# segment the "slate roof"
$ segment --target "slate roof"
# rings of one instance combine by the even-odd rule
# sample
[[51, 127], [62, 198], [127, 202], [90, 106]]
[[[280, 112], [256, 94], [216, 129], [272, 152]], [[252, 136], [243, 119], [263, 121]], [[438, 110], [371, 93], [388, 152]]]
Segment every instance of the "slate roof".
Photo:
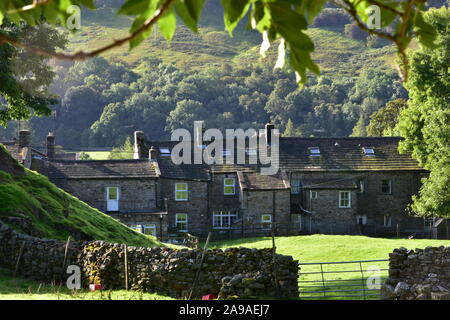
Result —
[[15, 142], [1, 142], [11, 154], [13, 158], [20, 162], [24, 161], [23, 160], [22, 148]]
[[[182, 164], [178, 165], [174, 164], [172, 160], [170, 155], [162, 155], [160, 152], [157, 161], [160, 172], [161, 177], [166, 178], [172, 179], [191, 180], [206, 181], [210, 180], [209, 169], [208, 165], [202, 164]], [[166, 148], [172, 151], [172, 148], [179, 142], [175, 141], [146, 141], [145, 145], [141, 146], [141, 153], [143, 157], [148, 158], [149, 154], [149, 150], [152, 146], [159, 152], [161, 148]]]
[[[403, 139], [398, 137], [347, 137], [343, 138], [280, 138], [280, 166], [283, 170], [290, 171], [381, 171], [404, 170], [423, 170], [419, 165], [417, 161], [413, 159], [409, 153], [401, 154], [398, 151], [398, 143]], [[375, 156], [368, 156], [364, 154], [363, 147], [370, 147], [374, 149]], [[321, 156], [311, 156], [309, 148], [319, 147]]]
[[342, 178], [333, 180], [331, 179], [312, 179], [304, 178], [301, 180], [302, 184], [302, 188], [307, 189], [358, 189], [359, 187], [355, 178]]
[[157, 177], [156, 167], [148, 160], [90, 160], [86, 161], [82, 160], [74, 161], [63, 161], [42, 161], [40, 169], [48, 176], [50, 180], [79, 179], [119, 179], [142, 178], [150, 178]]
[[[317, 137], [306, 138], [300, 137], [291, 138], [281, 137], [279, 147], [280, 169], [287, 172], [296, 171], [388, 171], [403, 170], [425, 171], [419, 165], [417, 161], [412, 158], [410, 153], [400, 154], [398, 150], [398, 145], [402, 138], [398, 137]], [[217, 173], [240, 172], [253, 172], [260, 171], [261, 167], [259, 163], [255, 165], [249, 164], [223, 164], [209, 165], [209, 171]], [[162, 170], [163, 176], [169, 172], [178, 172], [187, 178], [198, 176], [197, 170], [208, 170], [205, 168], [186, 165], [183, 169], [177, 169], [175, 165], [164, 165], [170, 170]], [[167, 141], [147, 141], [141, 152], [148, 157], [148, 150], [152, 145], [156, 148], [165, 147], [170, 149], [179, 142]], [[374, 148], [374, 156], [368, 156], [363, 152], [364, 147]], [[311, 156], [310, 148], [319, 147], [320, 156]]]
[[241, 188], [245, 190], [273, 190], [290, 189], [290, 184], [288, 178], [285, 172], [279, 171], [274, 175], [262, 175], [258, 172], [238, 172], [238, 177]]

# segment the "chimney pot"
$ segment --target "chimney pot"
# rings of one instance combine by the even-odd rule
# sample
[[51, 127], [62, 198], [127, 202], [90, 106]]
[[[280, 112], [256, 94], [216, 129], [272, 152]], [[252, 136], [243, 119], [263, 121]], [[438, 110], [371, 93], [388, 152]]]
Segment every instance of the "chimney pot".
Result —
[[19, 132], [19, 147], [26, 147], [30, 146], [31, 132], [28, 130], [22, 130], [20, 131]]
[[155, 161], [157, 160], [158, 152], [153, 146], [152, 146], [149, 151], [149, 158], [151, 161]]
[[55, 138], [52, 132], [49, 132], [48, 136], [47, 137], [47, 156], [49, 159], [53, 159], [55, 156]]

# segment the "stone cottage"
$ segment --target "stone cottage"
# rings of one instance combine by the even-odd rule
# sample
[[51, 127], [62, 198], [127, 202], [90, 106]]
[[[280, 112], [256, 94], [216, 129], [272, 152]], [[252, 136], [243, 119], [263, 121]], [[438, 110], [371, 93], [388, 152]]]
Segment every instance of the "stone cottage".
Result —
[[[412, 195], [418, 193], [421, 178], [428, 175], [409, 154], [398, 154], [398, 144], [401, 139], [397, 137], [293, 138], [279, 137], [278, 142], [279, 170], [273, 175], [261, 175], [260, 170], [262, 165], [247, 161], [243, 164], [175, 164], [170, 156], [178, 141], [155, 141], [147, 138], [143, 132], [137, 131], [134, 135], [134, 159], [127, 160], [67, 161], [44, 155], [33, 158], [32, 168], [48, 176], [55, 184], [96, 208], [140, 231], [159, 236], [163, 236], [187, 232], [198, 235], [204, 235], [211, 231], [218, 236], [251, 236], [270, 235], [273, 231], [278, 234], [307, 234], [311, 233], [385, 235], [413, 235], [419, 237], [432, 230], [424, 228], [424, 220], [416, 217], [406, 210]], [[274, 125], [267, 125], [259, 139], [269, 139], [273, 134]], [[259, 151], [245, 144], [245, 154], [248, 159]], [[192, 142], [192, 153], [197, 148], [203, 149], [209, 142], [199, 146]], [[269, 143], [269, 152], [275, 152], [275, 148]], [[231, 151], [224, 148], [222, 157]], [[236, 148], [232, 154], [238, 154]]]

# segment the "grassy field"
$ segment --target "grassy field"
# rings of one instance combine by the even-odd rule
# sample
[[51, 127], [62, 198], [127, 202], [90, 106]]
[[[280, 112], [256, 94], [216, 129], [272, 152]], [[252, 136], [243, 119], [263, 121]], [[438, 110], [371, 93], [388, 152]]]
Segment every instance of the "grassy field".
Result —
[[110, 154], [110, 152], [108, 151], [87, 151], [83, 153], [85, 153], [90, 156], [93, 160], [107, 160]]
[[[309, 236], [277, 237], [275, 241], [278, 253], [292, 256], [301, 263], [328, 262], [337, 262], [361, 260], [377, 260], [388, 259], [388, 254], [396, 248], [405, 247], [409, 249], [422, 248], [429, 246], [450, 246], [450, 240], [397, 239], [375, 238], [360, 236], [318, 235]], [[387, 276], [388, 261], [373, 262], [350, 264], [323, 264], [322, 268], [324, 272], [340, 272], [336, 273], [324, 273], [325, 284], [309, 281], [322, 281], [321, 265], [301, 265], [299, 284], [301, 297], [323, 297], [323, 286], [327, 292], [326, 296], [331, 299], [363, 299], [353, 295], [367, 294], [366, 299], [378, 298], [378, 290], [370, 291], [367, 282], [373, 276], [380, 276], [381, 280]], [[272, 238], [250, 238], [248, 239], [214, 242], [210, 244], [210, 248], [223, 248], [239, 246], [254, 248], [272, 248]], [[380, 271], [371, 271], [376, 267]], [[336, 292], [339, 290], [347, 291]]]
[[90, 292], [86, 290], [75, 291], [71, 291], [66, 288], [48, 285], [49, 284], [41, 284], [38, 282], [15, 278], [6, 272], [0, 269], [0, 300], [172, 300], [173, 298], [162, 295], [123, 290], [113, 291], [102, 291]]
[[[139, 233], [129, 228], [120, 222], [101, 212], [55, 186], [44, 176], [20, 166], [18, 171], [13, 174], [0, 170], [0, 218], [14, 216], [29, 219], [35, 229], [39, 232], [41, 237], [65, 240], [73, 230], [79, 231], [97, 240], [103, 240], [115, 243], [126, 243], [130, 245], [151, 247], [163, 245], [156, 238]], [[4, 165], [10, 163], [12, 167], [15, 161], [0, 143], [0, 159]], [[16, 226], [10, 225], [18, 231], [23, 232]]]

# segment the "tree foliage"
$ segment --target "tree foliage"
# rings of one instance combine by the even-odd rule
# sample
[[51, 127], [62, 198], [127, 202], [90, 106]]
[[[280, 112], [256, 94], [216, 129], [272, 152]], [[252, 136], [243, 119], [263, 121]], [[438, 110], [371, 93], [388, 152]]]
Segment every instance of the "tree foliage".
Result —
[[426, 215], [433, 214], [444, 217], [450, 217], [450, 96], [450, 79], [449, 75], [450, 65], [450, 10], [446, 8], [432, 9], [425, 15], [425, 19], [438, 31], [438, 38], [439, 48], [434, 50], [424, 47], [411, 54], [411, 76], [407, 84], [410, 96], [408, 107], [401, 112], [399, 120], [398, 129], [405, 140], [401, 145], [401, 151], [412, 152], [413, 157], [417, 159], [422, 167], [430, 171], [429, 177], [425, 179], [419, 195], [414, 197], [412, 208], [415, 212]]
[[394, 99], [396, 100], [389, 101], [386, 105], [375, 112], [370, 116], [370, 121], [366, 129], [369, 136], [398, 136], [399, 134], [395, 128], [397, 124], [399, 115], [401, 111], [407, 107], [407, 101], [404, 99]]

